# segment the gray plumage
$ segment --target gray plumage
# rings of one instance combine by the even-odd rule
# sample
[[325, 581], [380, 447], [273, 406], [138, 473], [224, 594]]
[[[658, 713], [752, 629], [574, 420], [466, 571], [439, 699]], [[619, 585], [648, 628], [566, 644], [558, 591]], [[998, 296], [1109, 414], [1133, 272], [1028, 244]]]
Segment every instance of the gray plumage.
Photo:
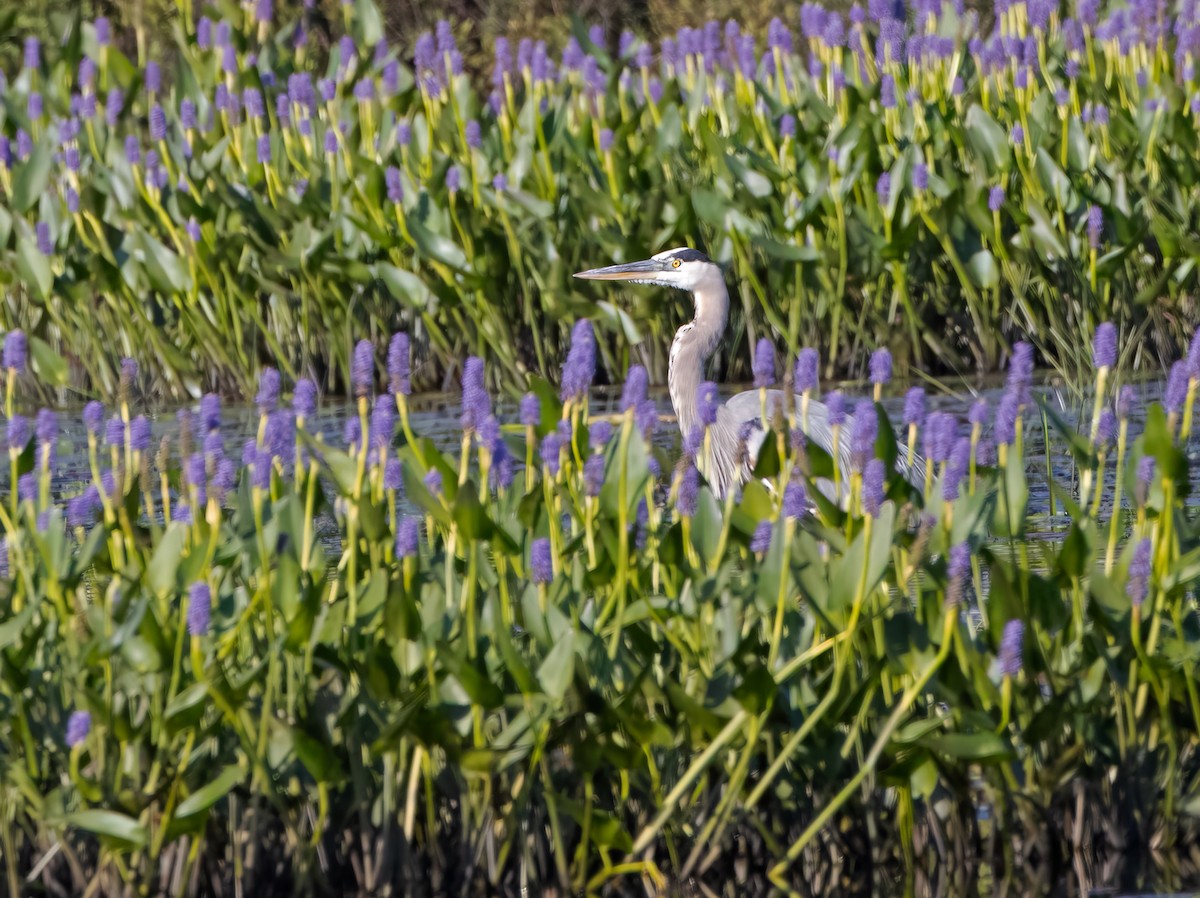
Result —
[[[701, 425], [697, 392], [704, 381], [704, 366], [725, 335], [730, 300], [721, 269], [702, 253], [694, 249], [683, 248], [662, 252], [648, 260], [579, 272], [575, 277], [598, 280], [624, 280], [691, 291], [695, 309], [694, 319], [678, 329], [671, 347], [668, 363], [668, 390], [684, 440]], [[761, 425], [762, 405], [758, 389], [739, 393], [718, 408], [716, 420], [708, 429], [705, 452], [699, 453], [698, 467], [715, 493], [722, 497], [751, 478], [755, 461], [766, 435]], [[797, 396], [795, 419], [809, 441], [833, 455], [833, 432], [826, 407], [818, 401], [809, 400], [806, 417], [801, 414], [801, 400]], [[850, 471], [851, 457], [848, 428], [844, 428], [837, 449], [839, 470]], [[912, 480], [924, 478], [922, 462], [915, 458], [910, 472], [902, 463], [897, 466]], [[767, 390], [768, 414], [786, 399], [782, 390]], [[818, 485], [834, 499], [832, 484], [823, 482]], [[749, 425], [750, 432], [743, 441], [743, 428]]]

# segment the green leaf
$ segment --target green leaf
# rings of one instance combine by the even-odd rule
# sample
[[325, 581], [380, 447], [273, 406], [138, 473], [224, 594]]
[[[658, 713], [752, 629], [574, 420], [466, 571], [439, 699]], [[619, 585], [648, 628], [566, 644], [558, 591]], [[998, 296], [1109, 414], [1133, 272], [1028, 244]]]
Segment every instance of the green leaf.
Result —
[[558, 641], [544, 659], [537, 672], [537, 679], [543, 691], [556, 702], [561, 702], [572, 679], [574, 667], [575, 650], [574, 639], [563, 639]]
[[1009, 746], [995, 733], [987, 731], [975, 733], [953, 733], [940, 736], [934, 736], [924, 740], [926, 746], [936, 752], [958, 759], [979, 761], [986, 760], [996, 760], [1006, 758], [1010, 755]]
[[18, 238], [17, 251], [17, 271], [23, 281], [39, 299], [45, 300], [49, 298], [53, 286], [54, 278], [48, 258], [41, 253], [34, 238], [30, 236], [22, 236]]
[[87, 809], [67, 816], [65, 822], [69, 825], [95, 834], [104, 839], [110, 840], [129, 847], [145, 847], [148, 843], [148, 831], [144, 826], [128, 816], [114, 811], [98, 809]]
[[180, 802], [175, 813], [176, 818], [185, 819], [205, 812], [222, 799], [245, 778], [246, 772], [240, 765], [228, 765], [218, 776]]
[[362, 46], [373, 47], [383, 39], [384, 35], [383, 22], [378, 7], [373, 0], [355, 0], [355, 13], [353, 19], [354, 25]]
[[989, 176], [993, 176], [1008, 167], [1011, 161], [1011, 149], [1007, 133], [982, 106], [974, 105], [969, 110], [966, 117], [966, 138], [971, 151], [985, 162]]
[[47, 134], [34, 149], [27, 160], [14, 168], [12, 176], [12, 192], [10, 204], [15, 211], [24, 213], [34, 206], [46, 191], [53, 160], [54, 152]]
[[985, 289], [990, 289], [999, 284], [1000, 274], [995, 258], [989, 250], [981, 250], [970, 257], [967, 263], [966, 268], [975, 286]]
[[65, 359], [51, 348], [45, 341], [37, 337], [29, 337], [29, 344], [34, 372], [44, 384], [56, 386], [66, 386], [69, 378], [69, 366]]
[[175, 522], [168, 526], [148, 565], [147, 575], [151, 588], [158, 597], [163, 597], [174, 590], [176, 585], [176, 576], [187, 538], [187, 529], [185, 525]]

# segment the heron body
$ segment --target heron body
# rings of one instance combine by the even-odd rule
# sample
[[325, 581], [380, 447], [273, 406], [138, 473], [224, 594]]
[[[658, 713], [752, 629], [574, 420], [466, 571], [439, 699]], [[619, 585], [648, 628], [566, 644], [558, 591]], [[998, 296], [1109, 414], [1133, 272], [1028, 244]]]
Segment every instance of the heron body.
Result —
[[[728, 318], [729, 296], [721, 269], [702, 252], [687, 247], [665, 251], [643, 261], [599, 268], [577, 273], [576, 277], [595, 280], [622, 280], [686, 290], [693, 295], [695, 313], [693, 319], [678, 329], [671, 346], [668, 362], [668, 390], [681, 432], [685, 438], [702, 426], [698, 390], [705, 380], [704, 367], [724, 336]], [[704, 451], [697, 465], [716, 494], [722, 497], [749, 479], [766, 433], [762, 426], [762, 404], [759, 390], [740, 392], [718, 407], [715, 421], [707, 429]], [[827, 409], [821, 402], [809, 401], [806, 415], [795, 415], [808, 440], [832, 454], [836, 447]], [[839, 440], [836, 448], [839, 468], [849, 470], [850, 450], [847, 440]], [[786, 400], [782, 390], [768, 390], [766, 407], [770, 410]]]

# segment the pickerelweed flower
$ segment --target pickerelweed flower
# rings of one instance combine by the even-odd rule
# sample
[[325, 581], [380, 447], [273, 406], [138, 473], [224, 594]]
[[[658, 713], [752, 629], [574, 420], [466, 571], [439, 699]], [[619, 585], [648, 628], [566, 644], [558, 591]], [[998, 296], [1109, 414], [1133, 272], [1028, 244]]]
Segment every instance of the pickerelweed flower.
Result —
[[833, 391], [826, 396], [826, 406], [828, 422], [831, 427], [844, 425], [847, 416], [846, 401], [840, 391]]
[[596, 344], [591, 322], [587, 319], [580, 319], [573, 327], [568, 355], [563, 367], [560, 397], [563, 401], [582, 398], [590, 388], [595, 374], [596, 362]]
[[851, 431], [851, 451], [852, 467], [859, 472], [863, 471], [867, 463], [875, 454], [875, 443], [878, 433], [878, 417], [874, 403], [868, 400], [861, 400], [856, 406]]
[[987, 421], [989, 413], [989, 404], [986, 398], [980, 397], [972, 405], [968, 414], [968, 419], [972, 426], [981, 426]]
[[493, 178], [492, 185], [494, 190], [500, 193], [506, 192], [508, 189], [508, 178], [502, 173], [498, 173]]
[[24, 68], [28, 70], [35, 70], [40, 68], [41, 50], [40, 40], [33, 36], [27, 36], [24, 42], [24, 54], [23, 56]]
[[461, 423], [464, 430], [473, 431], [491, 414], [491, 402], [485, 384], [484, 364], [482, 358], [471, 356], [465, 361], [462, 378], [462, 402]]
[[522, 396], [519, 406], [519, 420], [522, 425], [528, 427], [536, 427], [540, 424], [541, 414], [541, 405], [538, 396], [530, 391]]
[[643, 366], [635, 364], [629, 367], [623, 388], [619, 408], [623, 413], [632, 410], [636, 411], [641, 403], [646, 400], [648, 385], [648, 375], [646, 370]]
[[676, 509], [682, 517], [691, 517], [695, 515], [697, 508], [700, 482], [698, 470], [693, 462], [689, 460], [684, 465], [681, 473], [679, 486], [676, 501]]
[[971, 449], [970, 440], [964, 437], [955, 442], [948, 458], [942, 485], [942, 496], [944, 501], [951, 502], [958, 498], [961, 486], [969, 471]]
[[293, 408], [296, 415], [301, 418], [312, 418], [316, 412], [318, 391], [315, 383], [307, 378], [301, 378], [296, 382], [293, 394]]
[[532, 581], [536, 584], [546, 584], [551, 582], [553, 578], [553, 564], [550, 540], [546, 538], [538, 538], [533, 540], [530, 547], [530, 574]]
[[[819, 356], [817, 350], [812, 348], [802, 348], [799, 353], [794, 368], [794, 389], [799, 392], [814, 391], [818, 385]], [[833, 400], [831, 395], [828, 400]]]
[[1089, 246], [1090, 250], [1098, 250], [1103, 229], [1103, 213], [1099, 206], [1095, 205], [1091, 205], [1088, 210], [1086, 228]]
[[1118, 418], [1122, 420], [1127, 420], [1130, 416], [1135, 406], [1136, 398], [1134, 390], [1131, 386], [1127, 385], [1121, 388], [1117, 396], [1116, 409]]
[[1150, 488], [1155, 474], [1156, 462], [1154, 456], [1146, 455], [1139, 459], [1136, 469], [1136, 476], [1138, 488], [1138, 505], [1144, 505], [1148, 498]]
[[53, 446], [57, 440], [58, 430], [57, 414], [52, 410], [43, 408], [38, 411], [36, 418], [36, 435], [40, 447]]
[[393, 457], [388, 459], [384, 468], [383, 481], [384, 490], [395, 491], [400, 491], [403, 487], [403, 467], [402, 462], [397, 458]]
[[21, 372], [26, 368], [28, 356], [28, 345], [26, 336], [23, 330], [15, 329], [9, 331], [5, 336], [3, 347], [3, 365], [6, 370]]
[[771, 521], [767, 520], [763, 520], [757, 524], [749, 545], [750, 551], [759, 554], [765, 553], [769, 550], [773, 533]]
[[923, 163], [916, 163], [913, 168], [911, 179], [911, 184], [915, 192], [924, 192], [928, 187], [928, 167]]
[[588, 433], [589, 446], [592, 450], [597, 451], [603, 449], [611, 439], [613, 432], [613, 426], [610, 421], [602, 419], [591, 424]]
[[697, 407], [700, 423], [706, 428], [716, 423], [719, 406], [719, 395], [717, 385], [709, 380], [701, 384], [697, 391]]
[[605, 480], [605, 458], [601, 455], [591, 455], [584, 464], [583, 475], [586, 495], [593, 498], [599, 496]]
[[112, 447], [123, 447], [124, 443], [124, 433], [125, 429], [123, 419], [118, 415], [114, 415], [107, 421], [105, 432], [105, 443]]
[[211, 610], [211, 591], [207, 583], [203, 581], [194, 582], [189, 591], [187, 617], [187, 627], [189, 635], [193, 637], [200, 637], [207, 635], [210, 626]]
[[871, 383], [878, 386], [886, 385], [891, 379], [893, 366], [891, 353], [888, 349], [880, 347], [871, 354], [869, 361], [869, 378]]
[[1186, 362], [1181, 360], [1173, 363], [1169, 373], [1163, 401], [1167, 411], [1173, 414], [1177, 414], [1181, 412], [1187, 397], [1189, 379]]
[[636, 426], [644, 439], [649, 440], [652, 436], [659, 422], [659, 418], [655, 402], [648, 398], [638, 403], [634, 416]]
[[1117, 335], [1115, 326], [1109, 322], [1104, 322], [1097, 326], [1093, 340], [1093, 361], [1096, 368], [1111, 368], [1116, 364], [1117, 354]]
[[805, 515], [807, 508], [807, 495], [803, 481], [793, 477], [786, 483], [782, 500], [782, 513], [785, 518], [796, 521]]
[[98, 435], [104, 419], [104, 407], [99, 401], [93, 400], [86, 404], [83, 410], [82, 417], [85, 427], [90, 434]]
[[37, 246], [40, 253], [44, 256], [48, 257], [54, 255], [54, 242], [51, 235], [49, 224], [44, 221], [38, 221], [35, 227], [35, 233]]
[[281, 379], [278, 370], [272, 367], [266, 367], [260, 373], [258, 389], [255, 399], [255, 403], [261, 415], [266, 415], [277, 408], [281, 389]]
[[361, 397], [365, 396], [370, 392], [374, 379], [374, 352], [372, 344], [367, 340], [359, 340], [354, 349], [351, 368], [351, 380], [353, 389], [356, 396]]
[[28, 444], [31, 432], [30, 422], [27, 418], [19, 414], [13, 414], [6, 423], [6, 444], [10, 452], [22, 452]]
[[1110, 445], [1115, 441], [1117, 433], [1117, 419], [1111, 410], [1106, 408], [1102, 410], [1098, 421], [1096, 443], [1101, 446], [1106, 446]]
[[395, 544], [395, 553], [397, 557], [402, 559], [415, 557], [418, 553], [419, 547], [419, 531], [420, 523], [418, 517], [405, 515], [398, 523]]
[[1003, 186], [996, 185], [990, 189], [988, 197], [988, 205], [989, 211], [996, 213], [1001, 209], [1005, 200], [1005, 190]]
[[968, 543], [964, 541], [956, 544], [950, 549], [947, 573], [950, 580], [964, 580], [970, 573], [970, 548]]
[[1005, 624], [999, 649], [998, 664], [1001, 675], [1007, 677], [1015, 677], [1020, 673], [1023, 665], [1023, 654], [1024, 624], [1019, 618], [1012, 618]]
[[769, 339], [764, 337], [757, 342], [752, 365], [755, 388], [765, 388], [773, 384], [775, 373], [775, 351], [773, 343]]
[[912, 387], [906, 392], [902, 420], [905, 426], [919, 426], [924, 422], [925, 414], [925, 391], [920, 387]]
[[395, 428], [396, 409], [394, 403], [389, 399], [381, 396], [376, 398], [373, 405], [369, 425], [369, 441], [372, 447], [378, 450], [385, 449], [390, 445]]
[[1151, 558], [1152, 544], [1148, 538], [1142, 538], [1136, 545], [1129, 566], [1126, 587], [1126, 594], [1135, 608], [1140, 607], [1144, 602], [1148, 595], [1151, 572]]
[[65, 741], [67, 746], [72, 749], [84, 742], [87, 738], [91, 731], [92, 719], [90, 712], [85, 710], [77, 710], [72, 713], [68, 719], [65, 731]]
[[884, 499], [884, 488], [886, 471], [883, 461], [877, 458], [872, 458], [866, 464], [863, 475], [862, 490], [862, 503], [864, 512], [873, 517], [878, 515]]
[[385, 171], [385, 182], [387, 199], [394, 204], [399, 204], [403, 201], [404, 193], [400, 170], [394, 166], [389, 166]]
[[890, 173], [886, 171], [880, 174], [876, 184], [876, 192], [880, 205], [887, 205], [891, 195], [891, 178]]
[[408, 335], [403, 332], [397, 332], [392, 337], [389, 343], [387, 358], [387, 370], [389, 381], [389, 391], [394, 395], [409, 395], [411, 391], [410, 368], [410, 345]]
[[1021, 405], [1028, 404], [1029, 399], [1028, 392], [1032, 385], [1034, 368], [1033, 350], [1031, 345], [1022, 341], [1013, 345], [1007, 377], [1007, 386], [1017, 389], [1017, 397]]

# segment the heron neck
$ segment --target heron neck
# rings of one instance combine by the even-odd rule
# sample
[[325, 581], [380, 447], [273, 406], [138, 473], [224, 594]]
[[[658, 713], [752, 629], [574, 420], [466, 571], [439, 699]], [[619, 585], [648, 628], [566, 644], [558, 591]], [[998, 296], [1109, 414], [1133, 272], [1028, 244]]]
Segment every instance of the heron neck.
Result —
[[678, 331], [672, 346], [669, 362], [669, 387], [671, 399], [681, 431], [685, 436], [699, 424], [697, 391], [704, 378], [705, 363], [717, 347], [724, 333], [727, 321], [729, 298], [725, 283], [717, 269], [712, 274], [704, 278], [694, 289], [695, 318]]

